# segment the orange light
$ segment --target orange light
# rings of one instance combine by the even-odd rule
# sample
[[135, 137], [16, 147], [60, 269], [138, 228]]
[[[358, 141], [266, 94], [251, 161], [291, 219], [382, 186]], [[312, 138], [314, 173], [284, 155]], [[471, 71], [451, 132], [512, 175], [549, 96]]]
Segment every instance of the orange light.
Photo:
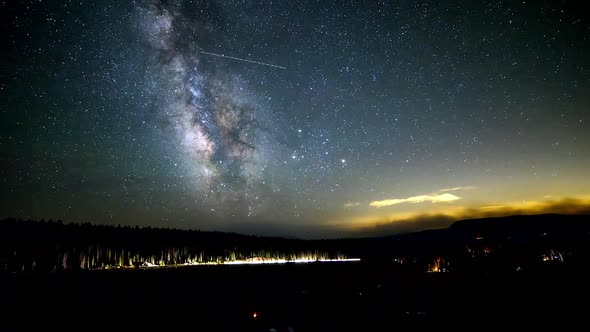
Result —
[[256, 319], [258, 316], [257, 312], [254, 312], [253, 314], [253, 318]]

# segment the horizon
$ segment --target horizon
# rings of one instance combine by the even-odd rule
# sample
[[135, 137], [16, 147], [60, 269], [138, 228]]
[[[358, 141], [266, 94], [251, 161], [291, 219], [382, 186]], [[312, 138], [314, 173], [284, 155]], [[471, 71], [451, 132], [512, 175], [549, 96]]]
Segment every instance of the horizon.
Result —
[[7, 221], [42, 223], [58, 223], [64, 225], [85, 225], [116, 228], [122, 227], [143, 229], [196, 232], [229, 234], [238, 236], [255, 237], [272, 238], [290, 240], [311, 241], [367, 239], [385, 237], [400, 236], [428, 231], [446, 230], [451, 228], [455, 224], [459, 222], [485, 221], [501, 219], [518, 219], [553, 216], [560, 217], [585, 217], [590, 216], [590, 211], [586, 211], [579, 213], [551, 213], [529, 214], [519, 214], [495, 216], [486, 216], [474, 218], [462, 219], [454, 219], [451, 221], [441, 223], [437, 226], [411, 229], [387, 231], [387, 225], [383, 225], [385, 230], [377, 228], [375, 229], [367, 229], [363, 232], [334, 233], [341, 235], [329, 236], [321, 236], [322, 233], [306, 232], [309, 234], [316, 234], [309, 237], [298, 237], [290, 235], [283, 235], [276, 233], [252, 233], [235, 231], [213, 230], [190, 228], [155, 227], [147, 225], [113, 224], [101, 224], [90, 222], [69, 221], [58, 219], [45, 218], [43, 219], [29, 219], [9, 217], [0, 219], [0, 224]]
[[121, 1], [114, 4], [50, 2], [6, 4], [1, 14], [6, 45], [2, 49], [0, 152], [4, 166], [0, 196], [0, 218], [53, 219], [101, 224], [215, 231], [297, 238], [334, 238], [403, 233], [445, 227], [458, 220], [526, 214], [590, 214], [590, 22], [581, 3], [493, 3], [400, 1], [396, 2], [346, 1], [335, 7], [326, 2], [243, 3], [207, 0], [169, 2], [149, 1]]

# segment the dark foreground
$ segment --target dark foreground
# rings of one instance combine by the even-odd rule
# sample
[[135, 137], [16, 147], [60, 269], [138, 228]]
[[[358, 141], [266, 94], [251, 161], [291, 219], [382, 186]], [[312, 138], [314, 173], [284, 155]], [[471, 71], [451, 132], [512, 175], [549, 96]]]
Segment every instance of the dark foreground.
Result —
[[588, 329], [589, 305], [589, 275], [583, 267], [563, 264], [533, 271], [524, 271], [500, 274], [421, 273], [405, 271], [394, 265], [355, 263], [315, 263], [299, 265], [246, 266], [210, 266], [175, 269], [79, 272], [44, 274], [0, 274], [1, 331], [18, 331], [39, 328], [44, 331], [90, 330], [233, 331], [340, 331], [491, 330], [539, 330], [582, 331]]

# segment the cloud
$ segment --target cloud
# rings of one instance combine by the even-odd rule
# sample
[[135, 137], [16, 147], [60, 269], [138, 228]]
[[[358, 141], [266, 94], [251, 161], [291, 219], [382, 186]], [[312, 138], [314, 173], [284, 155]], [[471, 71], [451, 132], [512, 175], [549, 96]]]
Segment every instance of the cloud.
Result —
[[467, 207], [451, 207], [447, 210], [440, 211], [432, 213], [425, 213], [424, 212], [397, 214], [387, 218], [371, 218], [363, 221], [355, 227], [349, 228], [351, 235], [362, 236], [368, 236], [410, 232], [431, 229], [443, 228], [447, 227], [454, 222], [459, 220], [516, 215], [526, 215], [556, 213], [561, 214], [590, 214], [590, 197], [583, 197], [579, 198], [565, 198], [557, 200], [534, 201], [507, 203], [500, 205], [493, 205], [469, 208]]
[[344, 205], [345, 208], [349, 208], [351, 207], [358, 206], [361, 204], [358, 202], [346, 202]]
[[357, 220], [355, 224], [337, 222], [321, 224], [315, 224], [287, 223], [279, 225], [275, 222], [266, 220], [256, 220], [245, 223], [231, 224], [215, 229], [250, 234], [292, 237], [295, 233], [299, 238], [314, 239], [361, 237], [391, 235], [391, 234], [412, 232], [430, 229], [446, 228], [456, 221], [468, 219], [517, 215], [526, 215], [552, 213], [569, 214], [590, 214], [590, 197], [582, 197], [578, 198], [566, 198], [554, 200], [505, 203], [501, 205], [490, 205], [482, 207], [473, 207], [447, 206], [444, 210], [431, 213], [401, 213], [386, 217], [367, 216]]
[[374, 201], [369, 204], [370, 206], [378, 208], [390, 206], [403, 203], [415, 203], [430, 202], [434, 203], [445, 202], [449, 202], [456, 201], [462, 198], [452, 194], [446, 193], [444, 194], [432, 194], [415, 196], [403, 199], [388, 199], [384, 200]]
[[477, 188], [474, 186], [458, 186], [460, 187], [447, 188], [439, 190], [439, 192], [440, 192], [459, 191], [460, 190], [472, 190]]

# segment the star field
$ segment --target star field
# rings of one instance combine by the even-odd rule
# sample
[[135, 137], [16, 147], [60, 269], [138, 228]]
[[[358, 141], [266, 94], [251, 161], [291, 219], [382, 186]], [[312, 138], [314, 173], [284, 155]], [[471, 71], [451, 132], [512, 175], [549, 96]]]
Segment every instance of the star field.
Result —
[[[336, 4], [328, 1], [196, 1], [45, 2], [29, 1], [2, 4], [1, 148], [3, 164], [1, 213], [6, 216], [47, 218], [115, 224], [132, 224], [307, 236], [327, 233], [321, 227], [341, 229], [363, 223], [456, 207], [469, 208], [587, 196], [590, 159], [590, 24], [578, 2], [557, 3], [525, 1], [347, 1]], [[397, 203], [386, 207], [370, 205], [383, 200]], [[261, 64], [214, 56], [208, 53], [263, 63]]]

